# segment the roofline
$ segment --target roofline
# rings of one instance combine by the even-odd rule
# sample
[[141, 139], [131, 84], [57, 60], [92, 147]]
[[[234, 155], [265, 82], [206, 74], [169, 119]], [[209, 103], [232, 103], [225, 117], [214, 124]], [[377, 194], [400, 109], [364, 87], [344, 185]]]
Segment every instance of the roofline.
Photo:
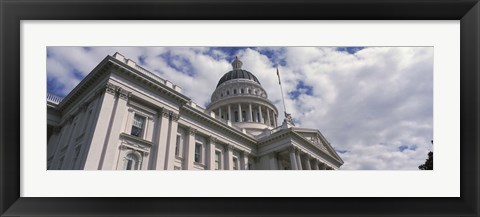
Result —
[[[184, 103], [191, 101], [190, 98], [177, 91], [163, 83], [147, 75], [143, 72], [112, 56], [108, 55], [80, 82], [68, 95], [58, 104], [58, 110], [64, 110], [75, 100], [82, 94], [86, 91], [86, 88], [91, 85], [85, 85], [97, 83], [99, 77], [106, 75], [107, 69], [115, 64], [120, 66], [124, 68], [130, 72], [135, 74], [145, 79], [154, 84], [159, 86], [170, 94]], [[167, 81], [157, 76], [152, 73], [156, 77], [161, 80]], [[109, 65], [110, 62], [113, 65]]]

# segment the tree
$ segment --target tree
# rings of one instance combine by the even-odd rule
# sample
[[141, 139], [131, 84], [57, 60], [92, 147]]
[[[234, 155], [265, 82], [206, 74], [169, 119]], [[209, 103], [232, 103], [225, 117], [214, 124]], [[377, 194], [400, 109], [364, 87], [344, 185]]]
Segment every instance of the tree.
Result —
[[[425, 163], [419, 166], [418, 168], [421, 170], [433, 170], [433, 153], [431, 150], [428, 154], [428, 158], [426, 159]], [[433, 145], [433, 140], [431, 142]]]

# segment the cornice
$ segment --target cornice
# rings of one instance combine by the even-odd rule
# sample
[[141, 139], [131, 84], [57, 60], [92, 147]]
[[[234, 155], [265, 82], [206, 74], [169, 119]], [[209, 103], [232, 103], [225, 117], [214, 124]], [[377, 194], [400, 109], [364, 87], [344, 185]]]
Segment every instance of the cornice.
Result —
[[107, 56], [72, 90], [58, 105], [57, 108], [61, 113], [65, 110], [82, 95], [82, 94], [91, 89], [92, 86], [102, 80], [101, 78], [105, 76], [108, 72], [109, 67], [114, 66], [109, 60], [109, 56]]
[[[69, 107], [70, 105], [96, 83], [101, 80], [100, 78], [112, 72], [108, 69], [117, 69], [118, 72], [123, 74], [130, 78], [136, 78], [130, 80], [134, 81], [140, 81], [144, 87], [147, 87], [152, 90], [165, 96], [167, 96], [177, 102], [181, 105], [187, 103], [191, 99], [180, 93], [154, 79], [144, 74], [138, 70], [115, 58], [109, 55], [102, 60], [57, 106], [58, 110], [62, 111]], [[124, 98], [129, 97], [121, 92], [120, 97]], [[113, 90], [112, 89], [105, 90], [109, 93]]]
[[191, 99], [179, 92], [169, 87], [165, 84], [158, 81], [160, 78], [155, 79], [150, 76], [145, 75], [144, 73], [133, 67], [113, 57], [109, 56], [111, 61], [114, 63], [115, 72], [118, 72], [126, 76], [132, 81], [140, 82], [141, 86], [147, 88], [165, 96], [174, 100], [180, 105], [188, 103]]

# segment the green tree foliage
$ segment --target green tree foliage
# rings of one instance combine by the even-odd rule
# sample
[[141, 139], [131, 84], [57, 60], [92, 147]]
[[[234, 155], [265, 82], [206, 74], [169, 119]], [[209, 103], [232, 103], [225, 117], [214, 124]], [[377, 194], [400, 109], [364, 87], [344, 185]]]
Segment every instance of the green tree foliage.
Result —
[[[419, 166], [418, 168], [421, 170], [433, 170], [433, 153], [431, 150], [428, 154], [428, 158], [426, 159], [425, 163]], [[433, 140], [431, 141], [432, 143], [433, 145]]]

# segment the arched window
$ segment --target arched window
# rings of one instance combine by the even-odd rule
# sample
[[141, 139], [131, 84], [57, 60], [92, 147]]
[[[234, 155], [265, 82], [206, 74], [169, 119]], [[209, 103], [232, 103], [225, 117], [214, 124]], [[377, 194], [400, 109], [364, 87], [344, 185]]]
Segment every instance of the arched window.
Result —
[[229, 95], [230, 92], [227, 90], [226, 94]]
[[139, 168], [140, 159], [139, 158], [136, 154], [133, 153], [129, 153], [125, 158], [125, 169], [128, 170], [138, 170]]
[[238, 94], [237, 93], [237, 90], [235, 88], [233, 91], [234, 95]]
[[251, 89], [248, 89], [248, 94], [251, 94]]
[[241, 92], [241, 94], [244, 94], [244, 89], [242, 87]]

